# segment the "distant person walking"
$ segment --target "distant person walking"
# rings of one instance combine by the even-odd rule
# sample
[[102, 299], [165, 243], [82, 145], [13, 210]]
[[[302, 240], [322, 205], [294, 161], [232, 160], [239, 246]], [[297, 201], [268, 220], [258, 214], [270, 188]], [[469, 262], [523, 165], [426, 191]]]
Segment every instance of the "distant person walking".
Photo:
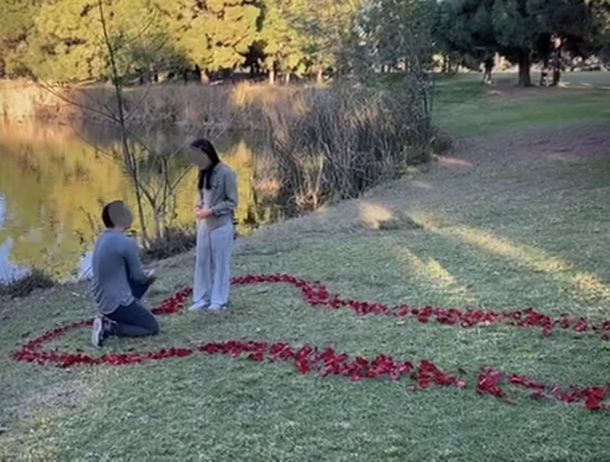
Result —
[[197, 238], [193, 298], [193, 304], [189, 311], [199, 312], [203, 310], [218, 311], [224, 309], [229, 301], [232, 251], [234, 238], [234, 213], [238, 203], [237, 181], [235, 172], [221, 161], [212, 143], [205, 139], [198, 139], [191, 144], [187, 153], [189, 160], [200, 169], [197, 183], [198, 199], [194, 211], [197, 222]]
[[100, 347], [109, 336], [128, 337], [137, 337], [155, 335], [159, 332], [159, 325], [153, 314], [142, 304], [141, 299], [156, 278], [152, 271], [147, 272], [143, 270], [136, 242], [124, 233], [133, 224], [133, 213], [123, 201], [116, 201], [106, 205], [102, 212], [102, 219], [106, 228], [97, 239], [92, 256], [92, 292], [99, 314], [94, 323], [92, 333], [92, 344]]

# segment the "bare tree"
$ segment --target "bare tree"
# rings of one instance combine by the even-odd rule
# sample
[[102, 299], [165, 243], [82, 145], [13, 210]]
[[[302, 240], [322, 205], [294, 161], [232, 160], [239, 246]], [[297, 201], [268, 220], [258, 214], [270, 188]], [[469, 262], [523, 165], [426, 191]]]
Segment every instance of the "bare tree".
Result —
[[[191, 169], [190, 165], [179, 162], [181, 151], [194, 135], [205, 136], [212, 139], [218, 138], [228, 129], [232, 122], [230, 117], [206, 123], [189, 123], [184, 138], [184, 143], [173, 149], [157, 148], [140, 135], [148, 122], [145, 117], [139, 117], [142, 104], [149, 94], [152, 83], [150, 78], [146, 78], [146, 85], [138, 87], [141, 97], [132, 96], [133, 101], [127, 101], [125, 94], [125, 85], [128, 77], [132, 50], [137, 49], [137, 53], [142, 54], [142, 50], [148, 47], [148, 59], [157, 54], [168, 44], [164, 37], [148, 37], [151, 43], [142, 43], [147, 25], [133, 37], [126, 37], [124, 32], [114, 35], [110, 31], [102, 0], [97, 0], [102, 36], [101, 48], [108, 62], [108, 73], [112, 86], [111, 102], [94, 97], [86, 88], [80, 91], [82, 98], [74, 98], [46, 83], [41, 82], [45, 89], [84, 112], [92, 113], [96, 118], [117, 128], [120, 140], [119, 146], [107, 150], [82, 137], [99, 152], [114, 159], [119, 159], [133, 189], [142, 243], [147, 248], [155, 240], [163, 238], [175, 218], [176, 198], [178, 188]], [[146, 74], [150, 74], [150, 63], [144, 63], [143, 70]], [[147, 218], [148, 213], [152, 218], [152, 230]], [[119, 61], [126, 64], [121, 68]]]

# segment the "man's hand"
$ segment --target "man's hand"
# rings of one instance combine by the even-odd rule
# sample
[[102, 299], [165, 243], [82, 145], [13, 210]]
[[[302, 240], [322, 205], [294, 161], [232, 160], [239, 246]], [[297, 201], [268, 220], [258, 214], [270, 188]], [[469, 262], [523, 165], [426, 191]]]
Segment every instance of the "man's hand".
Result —
[[154, 270], [149, 270], [145, 272], [145, 273], [147, 277], [146, 284], [150, 285], [154, 283], [157, 279], [157, 275], [156, 275]]
[[212, 209], [201, 207], [195, 207], [195, 215], [197, 219], [205, 219], [210, 217], [214, 215]]

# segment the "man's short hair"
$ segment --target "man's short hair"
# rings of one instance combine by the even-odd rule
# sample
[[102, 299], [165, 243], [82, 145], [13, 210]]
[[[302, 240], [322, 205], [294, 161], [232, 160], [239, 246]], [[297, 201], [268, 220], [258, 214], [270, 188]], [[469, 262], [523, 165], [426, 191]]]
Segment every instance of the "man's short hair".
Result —
[[110, 217], [109, 210], [109, 205], [111, 204], [107, 204], [103, 209], [102, 214], [102, 220], [106, 228], [110, 228], [114, 227], [114, 223], [112, 221]]
[[102, 220], [106, 228], [112, 228], [116, 226], [127, 228], [133, 223], [133, 214], [128, 206], [121, 199], [107, 204], [103, 209], [102, 214]]

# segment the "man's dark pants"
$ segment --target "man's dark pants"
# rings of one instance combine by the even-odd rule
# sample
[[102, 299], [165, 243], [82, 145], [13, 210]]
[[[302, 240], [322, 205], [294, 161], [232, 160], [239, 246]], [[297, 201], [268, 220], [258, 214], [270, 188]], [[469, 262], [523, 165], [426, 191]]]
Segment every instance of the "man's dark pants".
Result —
[[105, 316], [110, 320], [114, 321], [110, 327], [109, 335], [114, 335], [120, 337], [139, 337], [155, 335], [159, 332], [159, 325], [155, 317], [140, 301], [150, 286], [149, 282], [144, 284], [129, 280], [133, 296], [137, 299], [131, 304], [127, 306], [120, 306], [113, 312]]

